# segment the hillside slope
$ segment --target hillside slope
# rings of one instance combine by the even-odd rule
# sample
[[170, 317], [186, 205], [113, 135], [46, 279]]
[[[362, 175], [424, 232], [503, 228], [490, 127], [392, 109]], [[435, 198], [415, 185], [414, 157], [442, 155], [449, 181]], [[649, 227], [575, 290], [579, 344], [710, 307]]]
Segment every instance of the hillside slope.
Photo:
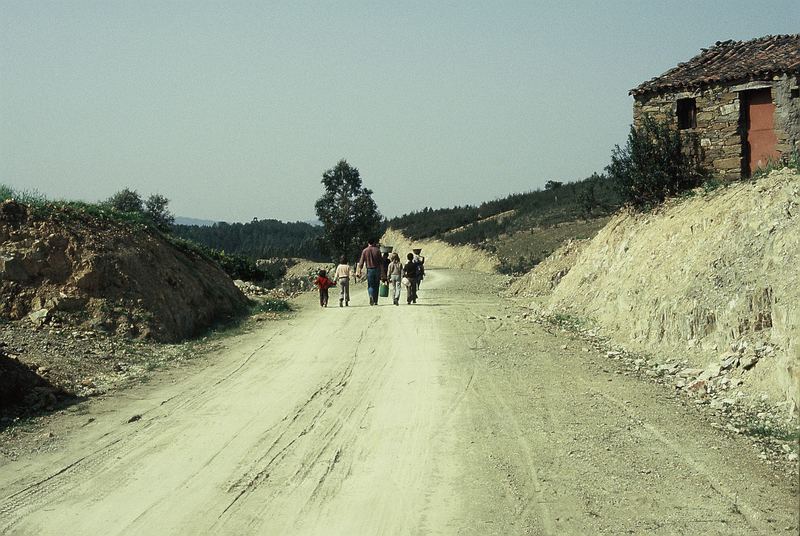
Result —
[[247, 300], [218, 265], [200, 254], [167, 241], [161, 233], [148, 228], [94, 216], [72, 209], [55, 210], [47, 216], [29, 214], [28, 208], [10, 199], [0, 204], [0, 316], [14, 321], [28, 317], [34, 326], [41, 326], [54, 320], [95, 330], [149, 338], [159, 341], [176, 341], [196, 334], [213, 323], [235, 314], [247, 306]]
[[566, 183], [549, 181], [545, 189], [514, 194], [475, 206], [470, 205], [436, 209], [427, 208], [390, 219], [387, 227], [401, 232], [412, 240], [425, 240], [436, 239], [455, 246], [467, 245], [482, 250], [497, 258], [498, 269], [504, 273], [523, 273], [542, 261], [566, 240], [591, 238], [605, 225], [609, 217], [620, 205], [621, 201], [612, 181], [602, 175], [594, 174], [584, 180]]
[[[748, 371], [745, 388], [790, 402], [796, 408], [800, 400], [800, 236], [800, 175], [784, 169], [758, 181], [735, 184], [711, 193], [674, 201], [654, 214], [618, 214], [590, 243], [557, 252], [557, 260], [537, 266], [514, 290], [520, 294], [543, 295], [538, 304], [546, 313], [573, 315], [594, 322], [613, 339], [633, 349], [663, 355], [702, 366], [729, 358]], [[548, 281], [553, 281], [551, 294], [547, 292]]]
[[487, 273], [495, 273], [499, 263], [496, 259], [485, 252], [468, 245], [455, 246], [436, 239], [412, 240], [399, 231], [388, 229], [381, 239], [381, 244], [394, 246], [394, 251], [400, 255], [401, 260], [405, 261], [405, 255], [415, 248], [422, 248], [422, 254], [426, 259], [425, 266], [431, 268], [441, 268], [462, 269]]

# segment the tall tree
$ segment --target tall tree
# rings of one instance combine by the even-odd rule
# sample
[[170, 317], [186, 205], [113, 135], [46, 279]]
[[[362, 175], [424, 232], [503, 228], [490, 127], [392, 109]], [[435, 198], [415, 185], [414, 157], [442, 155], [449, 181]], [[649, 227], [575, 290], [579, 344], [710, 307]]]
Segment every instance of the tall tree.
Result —
[[369, 239], [380, 235], [382, 217], [372, 197], [372, 190], [363, 187], [358, 169], [348, 164], [343, 158], [335, 167], [324, 172], [322, 176], [322, 182], [325, 192], [315, 205], [316, 213], [325, 228], [321, 243], [322, 247], [330, 256], [337, 257], [343, 254], [352, 262]]
[[174, 216], [168, 209], [169, 200], [165, 196], [158, 194], [152, 194], [144, 203], [144, 212], [157, 226], [163, 230], [169, 230], [174, 221]]

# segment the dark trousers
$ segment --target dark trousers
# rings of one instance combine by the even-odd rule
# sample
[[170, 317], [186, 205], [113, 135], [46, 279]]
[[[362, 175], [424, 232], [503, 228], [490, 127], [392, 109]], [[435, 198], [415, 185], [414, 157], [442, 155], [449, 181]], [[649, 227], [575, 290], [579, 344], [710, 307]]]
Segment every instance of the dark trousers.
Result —
[[410, 284], [407, 288], [407, 303], [416, 302], [417, 296], [417, 278], [408, 278]]
[[327, 288], [323, 289], [321, 289], [323, 288], [319, 289], [320, 299], [320, 305], [324, 307], [326, 307], [328, 303], [329, 294], [329, 290]]
[[377, 304], [378, 302], [379, 276], [379, 268], [367, 268], [366, 273], [368, 292], [370, 298], [370, 302]]

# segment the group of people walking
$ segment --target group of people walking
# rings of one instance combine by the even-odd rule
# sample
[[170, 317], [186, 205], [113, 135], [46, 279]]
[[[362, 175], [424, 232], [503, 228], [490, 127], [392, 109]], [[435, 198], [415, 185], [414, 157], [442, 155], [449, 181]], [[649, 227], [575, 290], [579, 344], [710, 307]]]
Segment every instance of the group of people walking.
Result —
[[[378, 304], [378, 299], [382, 293], [392, 297], [394, 305], [399, 305], [402, 288], [406, 287], [406, 298], [407, 304], [417, 303], [419, 286], [424, 276], [424, 261], [419, 248], [406, 255], [407, 262], [403, 264], [398, 253], [381, 252], [377, 239], [370, 239], [366, 248], [362, 250], [355, 272], [355, 278], [359, 279], [365, 274], [370, 306]], [[352, 277], [352, 269], [345, 257], [341, 257], [335, 271], [333, 280], [328, 278], [326, 270], [320, 270], [314, 282], [319, 290], [321, 307], [327, 307], [329, 296], [329, 288], [338, 285], [340, 290], [339, 307], [348, 306], [350, 299], [350, 281]]]

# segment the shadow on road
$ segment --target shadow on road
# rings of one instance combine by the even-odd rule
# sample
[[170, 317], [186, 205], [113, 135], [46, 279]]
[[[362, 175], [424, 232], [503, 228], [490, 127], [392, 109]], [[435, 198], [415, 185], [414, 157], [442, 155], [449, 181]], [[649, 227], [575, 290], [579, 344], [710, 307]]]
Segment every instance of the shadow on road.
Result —
[[48, 414], [85, 400], [85, 398], [76, 396], [54, 385], [21, 362], [4, 355], [0, 354], [0, 431], [12, 426], [18, 418], [33, 417]]

